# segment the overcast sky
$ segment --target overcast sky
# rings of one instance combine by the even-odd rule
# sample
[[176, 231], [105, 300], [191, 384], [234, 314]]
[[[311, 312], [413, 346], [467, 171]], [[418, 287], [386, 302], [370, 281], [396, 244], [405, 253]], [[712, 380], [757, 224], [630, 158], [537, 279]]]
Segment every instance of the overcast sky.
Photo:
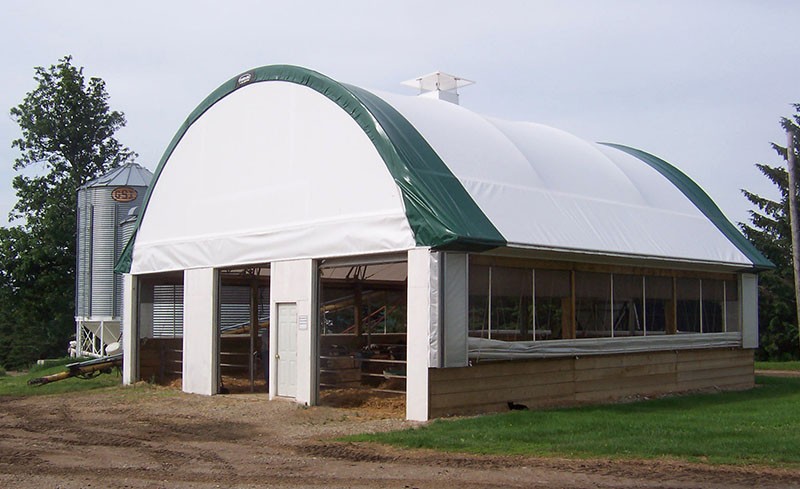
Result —
[[125, 113], [128, 123], [117, 137], [140, 155], [137, 162], [153, 170], [174, 133], [189, 114], [212, 90], [228, 79], [255, 66], [284, 63], [308, 67], [346, 83], [398, 93], [414, 93], [399, 82], [439, 69], [478, 82], [461, 93], [461, 105], [483, 114], [510, 120], [527, 120], [555, 126], [589, 140], [621, 143], [648, 151], [676, 165], [704, 188], [733, 222], [746, 221], [750, 207], [739, 190], [743, 188], [774, 196], [775, 191], [753, 165], [757, 162], [781, 164], [768, 143], [786, 141], [777, 121], [793, 113], [792, 103], [800, 102], [800, 65], [797, 54], [800, 1], [656, 1], [502, 1], [260, 1], [70, 1], [0, 0], [0, 108], [6, 116], [0, 117], [0, 226], [16, 200], [11, 186], [13, 161], [18, 155], [10, 143], [21, 134], [7, 112], [35, 88], [33, 67], [50, 65], [69, 53], [86, 74], [106, 80], [112, 108]]

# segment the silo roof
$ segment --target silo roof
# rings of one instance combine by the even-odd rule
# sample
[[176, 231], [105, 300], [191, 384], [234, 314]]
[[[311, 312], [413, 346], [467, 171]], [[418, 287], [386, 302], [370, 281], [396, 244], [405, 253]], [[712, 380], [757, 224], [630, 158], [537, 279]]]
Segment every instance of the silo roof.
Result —
[[127, 163], [103, 175], [84, 184], [79, 188], [112, 187], [122, 186], [143, 187], [149, 186], [153, 176], [152, 172], [136, 163]]

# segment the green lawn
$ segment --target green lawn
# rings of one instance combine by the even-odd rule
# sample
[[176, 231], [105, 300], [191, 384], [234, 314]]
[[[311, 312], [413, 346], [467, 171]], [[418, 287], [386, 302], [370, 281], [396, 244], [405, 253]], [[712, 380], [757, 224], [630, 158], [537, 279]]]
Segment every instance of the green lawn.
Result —
[[756, 361], [755, 364], [755, 369], [760, 370], [778, 370], [795, 371], [800, 370], [800, 361], [769, 362], [760, 362]]
[[88, 380], [76, 378], [71, 378], [39, 386], [28, 386], [27, 383], [30, 379], [65, 371], [64, 365], [81, 360], [65, 358], [47, 362], [44, 366], [33, 366], [28, 372], [18, 375], [10, 375], [0, 376], [0, 396], [22, 396], [54, 394], [95, 389], [117, 385], [121, 384], [121, 377], [118, 371], [114, 370], [111, 374], [103, 374]]
[[371, 441], [407, 447], [487, 454], [516, 454], [579, 458], [607, 457], [612, 458], [667, 458], [723, 464], [753, 464], [788, 467], [800, 467], [800, 379], [758, 377], [759, 387], [750, 391], [703, 395], [681, 396], [634, 403], [539, 411], [522, 411], [453, 420], [437, 420], [424, 427], [382, 434], [367, 434], [346, 438], [351, 441]]

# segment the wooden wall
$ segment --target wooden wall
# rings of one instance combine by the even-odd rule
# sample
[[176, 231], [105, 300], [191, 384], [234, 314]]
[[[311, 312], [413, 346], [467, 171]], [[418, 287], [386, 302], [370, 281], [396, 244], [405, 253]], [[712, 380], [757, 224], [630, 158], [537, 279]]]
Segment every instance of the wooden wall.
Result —
[[589, 356], [564, 358], [485, 362], [470, 367], [429, 369], [429, 402], [431, 418], [460, 414], [473, 414], [508, 410], [507, 401], [524, 404], [531, 408], [617, 401], [628, 398], [710, 389], [741, 390], [754, 387], [753, 351], [738, 349], [706, 349]]

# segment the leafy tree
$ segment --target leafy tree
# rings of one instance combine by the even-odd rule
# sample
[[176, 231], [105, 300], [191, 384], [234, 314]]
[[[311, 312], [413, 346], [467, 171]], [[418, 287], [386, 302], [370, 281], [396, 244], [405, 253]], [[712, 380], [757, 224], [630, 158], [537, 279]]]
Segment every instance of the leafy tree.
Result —
[[42, 357], [63, 354], [70, 336], [74, 331], [74, 298], [77, 189], [86, 182], [135, 157], [134, 153], [117, 141], [113, 135], [126, 123], [123, 113], [110, 110], [104, 81], [98, 78], [85, 79], [82, 67], [73, 67], [71, 56], [66, 56], [48, 68], [36, 67], [34, 78], [38, 86], [26, 95], [22, 103], [9, 111], [21, 130], [21, 137], [11, 142], [20, 152], [12, 167], [20, 173], [12, 180], [18, 200], [9, 217], [22, 223], [13, 227], [0, 229], [0, 283], [0, 363], [8, 367], [18, 367]]
[[[759, 309], [760, 347], [758, 356], [765, 360], [786, 360], [800, 358], [798, 347], [798, 330], [795, 303], [795, 292], [793, 278], [791, 233], [789, 218], [789, 191], [788, 174], [784, 164], [773, 166], [762, 164], [756, 164], [757, 168], [777, 187], [780, 193], [780, 200], [771, 200], [743, 189], [744, 196], [757, 208], [750, 211], [750, 224], [740, 224], [744, 233], [765, 256], [775, 264], [777, 268], [761, 273], [759, 281]], [[795, 104], [794, 108], [799, 113], [789, 118], [781, 118], [781, 124], [785, 130], [800, 134], [800, 104]], [[787, 147], [772, 143], [773, 148], [784, 161], [787, 155]], [[797, 195], [799, 189], [792, 189]]]

